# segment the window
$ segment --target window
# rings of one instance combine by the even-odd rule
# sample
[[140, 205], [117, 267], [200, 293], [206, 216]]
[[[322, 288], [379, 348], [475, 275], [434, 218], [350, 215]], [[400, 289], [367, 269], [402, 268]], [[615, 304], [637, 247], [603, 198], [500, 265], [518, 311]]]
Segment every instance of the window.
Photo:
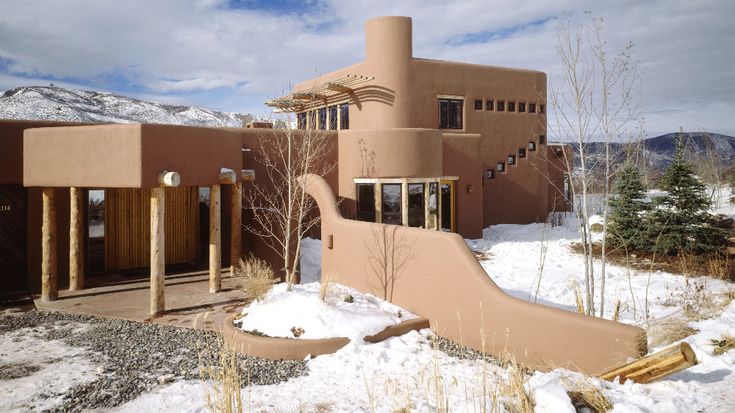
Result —
[[505, 111], [505, 101], [498, 101], [497, 104], [497, 111]]
[[328, 108], [329, 116], [329, 128], [327, 129], [333, 130], [337, 130], [338, 123], [337, 122], [338, 114], [338, 110], [337, 106], [331, 106]]
[[518, 105], [518, 112], [523, 113], [527, 112], [526, 111], [526, 103], [524, 102], [519, 102]]
[[462, 129], [463, 125], [462, 115], [463, 107], [463, 100], [459, 99], [439, 99], [439, 115], [440, 119], [439, 126], [440, 129]]
[[402, 211], [401, 207], [402, 201], [402, 184], [381, 184], [382, 206], [382, 223], [388, 224], [401, 225], [402, 223]]
[[474, 103], [474, 109], [477, 110], [481, 110], [483, 109], [482, 104], [483, 106], [483, 101], [481, 100], [475, 100]]
[[422, 183], [410, 183], [408, 186], [408, 225], [412, 227], [424, 227], [425, 216], [424, 195], [425, 185]]
[[516, 159], [515, 155], [509, 155], [507, 158], [508, 165], [515, 165], [516, 163]]
[[297, 128], [300, 129], [306, 129], [307, 119], [306, 114], [305, 112], [301, 112], [297, 114]]
[[505, 163], [503, 162], [498, 162], [496, 168], [497, 171], [500, 172], [505, 172]]
[[487, 169], [485, 175], [486, 179], [494, 179], [495, 176], [494, 171], [493, 169]]
[[454, 232], [454, 221], [455, 217], [454, 208], [454, 181], [442, 181], [441, 184], [440, 194], [441, 198], [441, 231], [450, 232]]
[[325, 130], [327, 126], [327, 112], [326, 108], [319, 108], [318, 111], [318, 121], [319, 119], [318, 129], [320, 129]]
[[526, 148], [519, 148], [518, 157], [521, 158], [525, 158], [526, 156]]
[[308, 125], [307, 125], [309, 129], [316, 129], [316, 111], [309, 111], [308, 114]]
[[487, 111], [491, 111], [494, 110], [494, 101], [492, 100], [487, 100], [486, 103], [486, 109]]
[[564, 194], [566, 203], [567, 202], [571, 202], [572, 196], [571, 192], [571, 188], [569, 176], [568, 174], [564, 174], [563, 187]]
[[340, 125], [339, 129], [340, 129], [344, 130], [349, 129], [349, 105], [348, 103], [344, 103], [339, 106], [340, 114]]
[[426, 228], [435, 230], [438, 229], [438, 214], [439, 210], [438, 199], [438, 182], [428, 182], [428, 193], [429, 191], [428, 200], [428, 220], [426, 224]]
[[529, 151], [535, 151], [536, 149], [536, 143], [532, 141], [529, 141], [528, 146]]
[[374, 222], [376, 217], [375, 204], [375, 194], [374, 190], [375, 184], [357, 184], [356, 190], [357, 196], [357, 219], [361, 221]]
[[510, 102], [507, 103], [508, 107], [508, 111], [511, 112], [515, 112], [515, 102], [508, 101]]
[[529, 103], [528, 106], [528, 112], [531, 113], [535, 113], [536, 111], [536, 104], [534, 103]]
[[539, 135], [538, 140], [539, 145], [542, 145], [546, 143], [545, 135]]
[[543, 104], [539, 104], [539, 113], [543, 114], [544, 112], [545, 114], [545, 105]]

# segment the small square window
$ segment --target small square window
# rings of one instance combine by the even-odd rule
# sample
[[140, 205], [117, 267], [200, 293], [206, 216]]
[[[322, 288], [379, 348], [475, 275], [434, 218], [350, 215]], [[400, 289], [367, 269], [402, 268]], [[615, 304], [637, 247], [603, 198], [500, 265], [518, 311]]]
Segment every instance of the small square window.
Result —
[[528, 106], [528, 112], [531, 113], [535, 113], [536, 111], [536, 104], [534, 103], [529, 103]]
[[497, 104], [497, 111], [505, 111], [505, 101], [498, 101]]
[[519, 148], [518, 157], [521, 158], [525, 158], [526, 156], [526, 148]]
[[508, 101], [508, 111], [511, 112], [515, 112], [515, 102]]
[[528, 143], [528, 147], [529, 151], [535, 151], [536, 149], [536, 143], [532, 141], [529, 141]]
[[515, 165], [516, 158], [515, 155], [509, 155], [507, 158], [508, 165]]
[[496, 168], [498, 172], [504, 172], [505, 170], [505, 163], [501, 162], [498, 163]]
[[494, 179], [495, 176], [494, 171], [493, 169], [487, 169], [485, 175], [486, 179]]
[[545, 135], [539, 135], [538, 140], [539, 145], [542, 145], [546, 143], [546, 139]]
[[486, 109], [487, 111], [491, 111], [494, 110], [494, 101], [492, 100], [487, 100], [486, 103]]
[[475, 100], [474, 103], [474, 109], [477, 110], [482, 110], [483, 108], [483, 101], [481, 100]]
[[526, 111], [526, 103], [524, 102], [519, 102], [518, 105], [518, 112], [523, 113], [527, 112]]

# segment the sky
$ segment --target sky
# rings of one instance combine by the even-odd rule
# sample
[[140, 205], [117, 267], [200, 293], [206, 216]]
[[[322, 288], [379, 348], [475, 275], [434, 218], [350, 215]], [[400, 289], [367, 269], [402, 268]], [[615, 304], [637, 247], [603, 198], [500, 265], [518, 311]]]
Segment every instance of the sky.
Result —
[[292, 84], [364, 60], [364, 23], [369, 17], [399, 14], [413, 17], [414, 56], [546, 71], [550, 84], [560, 84], [561, 66], [556, 50], [556, 31], [562, 22], [588, 22], [591, 15], [604, 19], [604, 36], [611, 54], [633, 42], [633, 57], [642, 80], [639, 90], [645, 131], [648, 137], [679, 130], [716, 132], [735, 136], [735, 0], [728, 0], [511, 1], [381, 0], [360, 1], [314, 0], [301, 1], [213, 0], [137, 0], [115, 1], [60, 0], [4, 0], [0, 2], [0, 90], [31, 85], [54, 85], [91, 90], [101, 90], [165, 103], [203, 106], [226, 111], [269, 115], [265, 100], [288, 93]]

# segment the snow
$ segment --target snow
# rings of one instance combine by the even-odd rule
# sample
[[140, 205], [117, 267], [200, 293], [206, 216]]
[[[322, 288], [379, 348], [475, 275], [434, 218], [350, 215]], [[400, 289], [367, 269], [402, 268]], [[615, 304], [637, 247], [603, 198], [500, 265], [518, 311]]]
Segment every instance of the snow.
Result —
[[[294, 285], [290, 292], [286, 283], [275, 285], [263, 300], [253, 302], [242, 310], [241, 329], [248, 331], [257, 331], [272, 337], [311, 339], [346, 337], [353, 341], [362, 342], [364, 337], [376, 334], [388, 327], [417, 317], [416, 316], [390, 303], [369, 294], [364, 294], [353, 288], [330, 282], [324, 302], [319, 296], [321, 285], [317, 282], [313, 283]], [[296, 337], [293, 332], [294, 327], [303, 329], [303, 333]]]
[[320, 280], [321, 268], [321, 241], [307, 237], [301, 241], [300, 267], [301, 283], [311, 283]]

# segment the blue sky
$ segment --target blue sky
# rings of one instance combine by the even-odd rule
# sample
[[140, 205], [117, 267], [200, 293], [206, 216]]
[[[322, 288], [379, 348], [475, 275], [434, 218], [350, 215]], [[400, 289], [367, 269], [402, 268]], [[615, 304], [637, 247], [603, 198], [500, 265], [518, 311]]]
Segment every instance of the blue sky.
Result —
[[268, 115], [264, 100], [288, 92], [289, 85], [364, 59], [364, 20], [381, 15], [406, 15], [414, 18], [414, 56], [543, 70], [553, 83], [561, 72], [553, 35], [560, 22], [569, 19], [588, 19], [585, 10], [605, 19], [606, 37], [613, 51], [632, 41], [635, 46], [634, 55], [643, 79], [641, 106], [649, 136], [679, 129], [711, 131], [735, 135], [734, 112], [735, 102], [735, 28], [735, 2], [726, 0], [680, 1], [676, 0], [595, 2], [566, 0], [513, 2], [497, 0], [451, 2], [432, 0], [313, 1], [197, 0], [130, 0], [123, 2], [91, 2], [84, 0], [0, 1], [0, 91], [24, 85], [56, 85], [113, 92], [161, 102], [197, 105], [223, 110]]

